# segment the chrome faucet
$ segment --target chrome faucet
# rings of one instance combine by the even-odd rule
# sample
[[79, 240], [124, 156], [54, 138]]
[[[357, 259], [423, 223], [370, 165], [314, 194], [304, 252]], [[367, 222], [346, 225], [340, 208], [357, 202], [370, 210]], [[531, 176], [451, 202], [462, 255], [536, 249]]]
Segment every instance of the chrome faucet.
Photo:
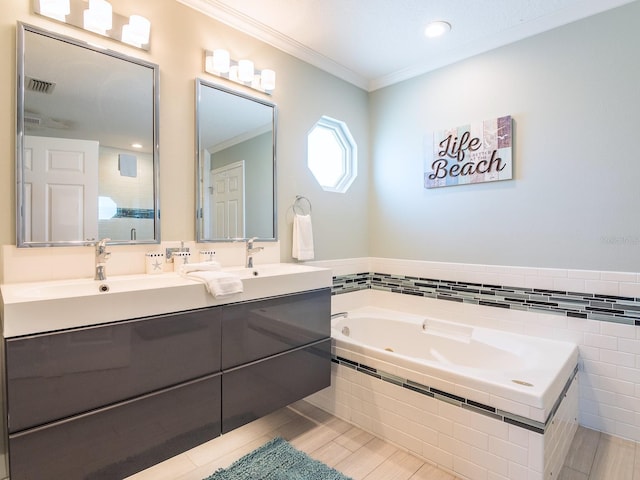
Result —
[[255, 237], [246, 240], [246, 259], [245, 266], [248, 268], [253, 268], [253, 254], [257, 253], [264, 249], [264, 247], [254, 247], [254, 242], [257, 238]]
[[106, 252], [106, 242], [110, 241], [110, 238], [105, 238], [95, 243], [95, 275], [94, 280], [106, 280], [106, 261], [110, 258], [111, 252]]

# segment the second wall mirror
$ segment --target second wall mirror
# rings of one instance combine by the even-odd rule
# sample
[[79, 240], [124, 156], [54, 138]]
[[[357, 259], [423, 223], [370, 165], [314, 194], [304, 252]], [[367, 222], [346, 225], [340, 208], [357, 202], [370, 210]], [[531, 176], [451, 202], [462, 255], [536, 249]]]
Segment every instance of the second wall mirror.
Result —
[[277, 109], [273, 103], [219, 86], [201, 79], [196, 79], [196, 139], [197, 163], [197, 241], [202, 242], [225, 241], [256, 238], [262, 241], [276, 240], [276, 217], [275, 148]]

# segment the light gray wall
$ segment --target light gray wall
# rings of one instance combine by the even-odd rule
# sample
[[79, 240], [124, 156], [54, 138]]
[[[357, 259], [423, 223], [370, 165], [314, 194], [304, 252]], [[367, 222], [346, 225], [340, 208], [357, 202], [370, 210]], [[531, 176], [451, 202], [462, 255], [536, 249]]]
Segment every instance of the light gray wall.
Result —
[[[640, 72], [638, 30], [640, 1], [513, 44], [370, 94], [372, 169], [370, 224], [370, 252], [372, 256], [452, 262], [625, 271], [640, 271], [640, 156], [637, 141], [640, 136]], [[509, 181], [432, 189], [423, 189], [424, 140], [438, 130], [509, 114], [514, 117], [514, 179]]]
[[[278, 214], [278, 227], [281, 243], [281, 261], [291, 261], [292, 206], [297, 194], [308, 198], [312, 205], [312, 219], [316, 260], [347, 258], [367, 256], [369, 251], [368, 238], [369, 232], [368, 217], [369, 173], [369, 113], [367, 92], [302, 62], [292, 62], [286, 73], [278, 76], [278, 90], [282, 89], [283, 98], [278, 105], [277, 164]], [[306, 161], [307, 134], [322, 115], [328, 116], [346, 122], [358, 147], [358, 176], [345, 194], [323, 191], [308, 168]]]

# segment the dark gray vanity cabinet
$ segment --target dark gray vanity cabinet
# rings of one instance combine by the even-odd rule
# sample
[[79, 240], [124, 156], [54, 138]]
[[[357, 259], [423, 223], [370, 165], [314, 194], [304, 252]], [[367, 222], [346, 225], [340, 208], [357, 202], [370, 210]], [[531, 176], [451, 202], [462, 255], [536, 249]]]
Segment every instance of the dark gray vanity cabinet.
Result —
[[331, 301], [330, 288], [227, 306], [223, 309], [222, 322], [222, 366], [223, 370], [222, 385], [222, 431], [225, 433], [311, 394], [330, 385], [330, 317]]
[[82, 413], [220, 371], [220, 328], [221, 308], [210, 308], [181, 313], [17, 338], [7, 340], [6, 345], [9, 420], [8, 431], [12, 433]]
[[331, 379], [330, 355], [331, 351], [331, 340], [327, 339], [297, 349], [225, 371], [222, 378], [223, 383], [222, 412], [222, 434], [232, 430], [329, 386]]
[[94, 411], [89, 414], [81, 415], [9, 436], [10, 480], [119, 480], [205, 442], [220, 435], [220, 373], [212, 376]]
[[319, 341], [330, 337], [330, 319], [331, 299], [329, 289], [324, 289], [229, 305], [224, 307], [222, 315], [222, 335], [223, 339], [221, 365], [224, 370], [251, 362]]
[[111, 480], [123, 478], [196, 446], [330, 385], [330, 288], [140, 319], [12, 338], [5, 340], [10, 479], [15, 480]]
[[123, 478], [220, 435], [221, 429], [220, 319], [221, 306], [181, 313], [9, 339], [5, 343], [10, 472], [12, 480], [107, 479]]

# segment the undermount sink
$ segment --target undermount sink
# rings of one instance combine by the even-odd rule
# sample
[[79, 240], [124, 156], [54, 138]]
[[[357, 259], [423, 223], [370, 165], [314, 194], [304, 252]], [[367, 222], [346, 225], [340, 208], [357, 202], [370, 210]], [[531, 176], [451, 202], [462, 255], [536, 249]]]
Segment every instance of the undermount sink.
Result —
[[332, 282], [331, 270], [296, 264], [264, 264], [252, 268], [238, 267], [223, 268], [223, 271], [236, 274], [242, 279], [244, 292], [222, 297], [214, 297], [208, 293], [203, 283], [187, 278], [176, 273], [126, 275], [109, 277], [105, 280], [81, 279], [1, 285], [4, 329], [4, 337], [9, 337], [128, 319], [171, 313], [233, 302], [240, 302], [304, 291], [330, 287]]

